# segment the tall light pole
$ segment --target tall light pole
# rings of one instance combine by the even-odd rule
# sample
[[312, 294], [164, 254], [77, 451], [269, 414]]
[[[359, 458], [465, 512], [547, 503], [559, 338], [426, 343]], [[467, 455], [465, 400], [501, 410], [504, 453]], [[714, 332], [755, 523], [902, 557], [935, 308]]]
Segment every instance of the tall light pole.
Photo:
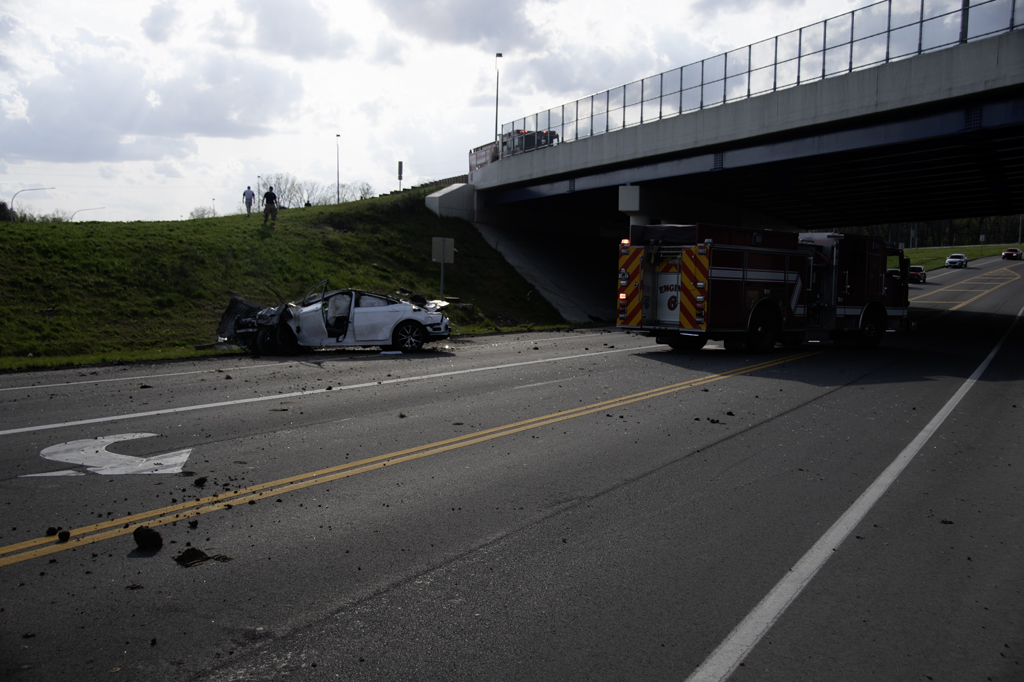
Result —
[[22, 192], [27, 191], [31, 191], [52, 190], [57, 189], [54, 187], [47, 187], [43, 188], [29, 188], [20, 190], [13, 195], [9, 209], [10, 219], [11, 222], [14, 222], [14, 200], [16, 196]]
[[498, 115], [499, 88], [500, 72], [497, 59], [502, 58], [502, 53], [496, 53], [495, 59], [496, 81], [496, 101], [495, 124], [495, 142], [500, 145]]
[[257, 203], [258, 209], [262, 204], [261, 180], [261, 176], [257, 175], [258, 182]]
[[337, 203], [340, 204], [340, 134], [336, 134], [336, 152], [337, 174]]
[[216, 217], [215, 200], [215, 198], [212, 199], [213, 205], [213, 217]]

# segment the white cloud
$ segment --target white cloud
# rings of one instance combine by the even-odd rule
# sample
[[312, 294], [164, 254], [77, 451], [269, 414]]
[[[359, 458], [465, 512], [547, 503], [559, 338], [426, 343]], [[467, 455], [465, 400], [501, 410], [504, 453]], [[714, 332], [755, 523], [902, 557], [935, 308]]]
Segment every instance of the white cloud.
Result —
[[153, 6], [149, 14], [142, 20], [141, 25], [146, 36], [155, 43], [165, 43], [169, 40], [177, 22], [182, 14], [172, 0], [166, 0]]
[[542, 0], [532, 3], [519, 0], [422, 0], [411, 2], [407, 0], [379, 0], [378, 6], [399, 29], [432, 41], [455, 44], [484, 46], [498, 52], [504, 45], [505, 49], [539, 47], [544, 42], [540, 31], [530, 18], [530, 8], [547, 0]]
[[277, 0], [243, 0], [242, 7], [244, 12], [254, 17], [256, 21], [256, 48], [264, 51], [288, 56], [301, 61], [319, 58], [344, 58], [356, 40], [343, 30], [330, 30], [328, 16], [307, 0], [291, 0], [284, 2]]
[[176, 164], [169, 162], [158, 162], [153, 165], [153, 171], [162, 176], [169, 178], [183, 178], [184, 176]]

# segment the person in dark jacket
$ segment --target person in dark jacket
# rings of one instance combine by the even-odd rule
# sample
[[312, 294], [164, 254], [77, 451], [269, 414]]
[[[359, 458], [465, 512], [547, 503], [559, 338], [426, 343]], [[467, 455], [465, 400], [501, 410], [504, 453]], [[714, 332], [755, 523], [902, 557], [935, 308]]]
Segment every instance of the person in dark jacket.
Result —
[[269, 215], [272, 222], [276, 221], [278, 211], [277, 196], [273, 191], [273, 187], [270, 187], [268, 191], [264, 194], [264, 224], [266, 224]]

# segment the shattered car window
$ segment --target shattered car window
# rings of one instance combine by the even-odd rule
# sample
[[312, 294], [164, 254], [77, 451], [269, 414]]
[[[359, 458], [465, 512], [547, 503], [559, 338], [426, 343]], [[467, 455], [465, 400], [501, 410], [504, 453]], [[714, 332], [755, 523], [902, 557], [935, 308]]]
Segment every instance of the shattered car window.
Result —
[[382, 297], [368, 294], [361, 294], [358, 301], [358, 307], [384, 307], [390, 304], [388, 300]]

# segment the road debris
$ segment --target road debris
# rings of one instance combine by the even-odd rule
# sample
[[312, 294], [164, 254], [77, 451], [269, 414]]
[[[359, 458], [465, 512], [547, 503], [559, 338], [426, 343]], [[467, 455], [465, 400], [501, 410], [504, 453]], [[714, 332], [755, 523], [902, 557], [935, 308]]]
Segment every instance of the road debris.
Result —
[[144, 550], [158, 550], [162, 548], [163, 542], [161, 534], [148, 526], [140, 526], [133, 531], [133, 536], [139, 549]]
[[216, 561], [223, 562], [231, 561], [234, 558], [228, 555], [220, 554], [211, 556], [196, 548], [190, 547], [174, 558], [176, 562], [184, 567], [193, 567], [211, 559]]

